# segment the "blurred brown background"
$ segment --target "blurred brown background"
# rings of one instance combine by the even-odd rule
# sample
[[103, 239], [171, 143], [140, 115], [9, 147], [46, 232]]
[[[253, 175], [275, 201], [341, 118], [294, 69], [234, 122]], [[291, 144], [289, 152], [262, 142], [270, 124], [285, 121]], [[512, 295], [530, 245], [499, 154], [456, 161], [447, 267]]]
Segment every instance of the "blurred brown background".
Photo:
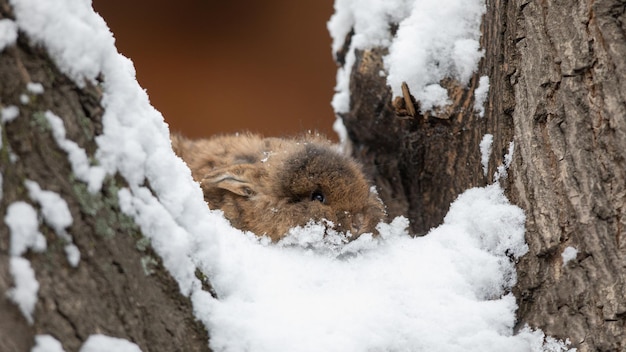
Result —
[[332, 127], [334, 117], [330, 103], [335, 83], [336, 67], [332, 59], [329, 34], [325, 26], [333, 11], [333, 0], [277, 0], [255, 1], [183, 0], [176, 1], [154, 0], [93, 0], [94, 7], [106, 21], [115, 37], [118, 50], [134, 62], [139, 82], [147, 91], [153, 104], [164, 116], [172, 131], [178, 131], [190, 137], [199, 137], [219, 133], [229, 133], [248, 130], [268, 135], [292, 135], [308, 130], [317, 130], [336, 140]]

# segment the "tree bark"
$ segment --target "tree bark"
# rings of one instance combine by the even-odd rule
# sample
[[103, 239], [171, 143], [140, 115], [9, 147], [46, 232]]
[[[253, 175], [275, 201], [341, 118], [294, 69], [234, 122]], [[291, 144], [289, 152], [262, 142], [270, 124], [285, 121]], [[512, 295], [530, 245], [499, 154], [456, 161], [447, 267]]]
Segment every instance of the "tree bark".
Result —
[[[514, 291], [519, 301], [519, 327], [527, 324], [557, 338], [568, 339], [581, 351], [620, 351], [626, 348], [626, 246], [623, 238], [626, 231], [626, 119], [626, 2], [617, 0], [587, 1], [513, 1], [487, 0], [481, 39], [485, 54], [478, 71], [467, 87], [444, 81], [454, 102], [440, 113], [419, 114], [412, 118], [402, 117], [380, 72], [385, 51], [381, 48], [359, 51], [351, 75], [351, 108], [342, 117], [353, 145], [354, 154], [369, 167], [392, 216], [403, 214], [410, 219], [412, 232], [419, 234], [440, 223], [451, 201], [466, 188], [488, 184], [513, 140], [515, 144], [513, 163], [501, 183], [512, 201], [524, 209], [527, 216], [526, 237], [530, 250], [518, 264], [518, 283]], [[473, 90], [480, 75], [491, 77], [485, 117], [481, 119], [472, 112]], [[482, 177], [479, 144], [484, 133], [494, 134], [488, 177]], [[579, 250], [576, 259], [564, 265], [561, 254], [569, 245]]]
[[[101, 334], [126, 339], [137, 344], [144, 351], [208, 351], [208, 335], [202, 324], [194, 319], [189, 299], [181, 295], [177, 283], [162, 266], [159, 257], [152, 250], [132, 220], [121, 213], [117, 199], [117, 190], [125, 185], [121, 177], [107, 177], [101, 192], [89, 193], [85, 184], [75, 179], [65, 151], [61, 150], [53, 137], [44, 113], [49, 110], [63, 119], [68, 139], [73, 140], [92, 157], [96, 148], [94, 137], [101, 133], [102, 123], [101, 92], [98, 86], [88, 84], [82, 90], [57, 69], [43, 48], [34, 44], [20, 32], [17, 43], [0, 52], [0, 108], [19, 106], [19, 115], [14, 121], [2, 124], [2, 147], [0, 151], [0, 170], [2, 174], [2, 197], [0, 203], [0, 213], [4, 219], [9, 204], [23, 200], [38, 208], [30, 198], [24, 184], [25, 180], [36, 181], [42, 189], [57, 192], [67, 203], [74, 221], [68, 229], [82, 256], [77, 268], [70, 266], [63, 250], [65, 244], [50, 227], [42, 223], [39, 228], [47, 239], [47, 250], [43, 253], [28, 252], [24, 255], [30, 262], [39, 283], [38, 300], [34, 312], [34, 323], [30, 326], [21, 313], [5, 294], [13, 285], [13, 279], [9, 272], [9, 254], [10, 232], [4, 220], [0, 224], [0, 351], [28, 351], [34, 345], [34, 336], [39, 333], [50, 334], [62, 343], [65, 351], [76, 351], [91, 334]], [[6, 0], [0, 0], [0, 19], [13, 17]], [[25, 86], [30, 82], [40, 82], [44, 88], [43, 94], [30, 93]], [[21, 100], [28, 95], [29, 103]]]

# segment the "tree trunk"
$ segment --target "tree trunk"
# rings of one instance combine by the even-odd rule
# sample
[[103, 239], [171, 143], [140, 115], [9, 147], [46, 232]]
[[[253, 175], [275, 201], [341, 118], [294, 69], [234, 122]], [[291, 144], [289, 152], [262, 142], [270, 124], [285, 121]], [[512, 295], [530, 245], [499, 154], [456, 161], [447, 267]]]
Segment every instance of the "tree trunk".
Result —
[[[624, 235], [626, 231], [626, 119], [626, 2], [617, 0], [589, 1], [510, 1], [488, 0], [482, 28], [482, 45], [486, 52], [478, 71], [466, 88], [450, 82], [441, 82], [448, 88], [453, 104], [437, 114], [427, 113], [408, 118], [403, 116], [406, 105], [393, 105], [390, 89], [379, 74], [385, 50], [378, 48], [357, 52], [351, 76], [351, 110], [342, 116], [356, 156], [365, 163], [375, 179], [392, 216], [403, 214], [410, 219], [412, 232], [419, 234], [440, 223], [451, 201], [464, 189], [489, 183], [508, 150], [510, 142], [515, 141], [513, 163], [501, 183], [512, 201], [524, 209], [527, 215], [526, 238], [531, 251], [518, 263], [518, 282], [515, 291], [519, 304], [519, 327], [527, 324], [555, 337], [569, 340], [581, 351], [620, 351], [626, 348], [626, 271]], [[479, 118], [472, 110], [474, 88], [481, 74], [491, 77], [485, 118]], [[486, 178], [481, 169], [479, 143], [486, 132], [494, 136], [493, 149]], [[578, 250], [576, 258], [564, 265], [561, 254], [569, 246]]]
[[[76, 142], [91, 158], [96, 148], [94, 137], [101, 133], [100, 87], [87, 84], [83, 90], [58, 71], [43, 49], [20, 33], [17, 43], [0, 51], [0, 110], [12, 106], [19, 107], [19, 116], [13, 121], [2, 124], [2, 148], [0, 152], [0, 169], [2, 176], [2, 192], [0, 212], [4, 218], [9, 206], [17, 201], [27, 202], [37, 209], [38, 205], [31, 199], [25, 186], [26, 179], [37, 182], [42, 189], [56, 192], [66, 201], [74, 221], [68, 230], [81, 254], [80, 263], [75, 268], [69, 264], [64, 251], [66, 240], [58, 237], [50, 226], [41, 223], [39, 229], [46, 238], [47, 250], [43, 253], [28, 252], [24, 255], [30, 262], [39, 283], [38, 300], [34, 310], [34, 323], [29, 325], [20, 311], [5, 295], [13, 285], [13, 278], [9, 273], [10, 233], [5, 221], [0, 221], [0, 293], [0, 351], [29, 351], [33, 344], [35, 335], [43, 331], [63, 342], [66, 351], [77, 351], [89, 335], [98, 333], [126, 339], [135, 343], [144, 351], [208, 351], [208, 336], [202, 324], [194, 319], [189, 299], [181, 295], [177, 283], [162, 266], [159, 258], [151, 249], [132, 220], [121, 213], [117, 199], [117, 190], [124, 185], [120, 177], [107, 178], [101, 192], [93, 194], [72, 173], [66, 152], [57, 145], [45, 116], [49, 110], [63, 119], [68, 139]], [[0, 19], [13, 18], [6, 0], [0, 0]], [[42, 94], [26, 89], [29, 82], [40, 82], [44, 89]]]

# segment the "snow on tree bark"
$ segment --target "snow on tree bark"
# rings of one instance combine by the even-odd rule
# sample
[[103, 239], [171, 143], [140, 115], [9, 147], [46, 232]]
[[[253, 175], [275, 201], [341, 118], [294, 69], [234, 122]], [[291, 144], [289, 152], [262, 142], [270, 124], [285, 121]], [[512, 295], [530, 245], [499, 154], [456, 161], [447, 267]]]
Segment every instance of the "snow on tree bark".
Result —
[[[65, 151], [59, 148], [44, 112], [49, 111], [62, 118], [69, 139], [75, 142], [92, 158], [96, 148], [94, 137], [101, 133], [102, 125], [101, 91], [99, 87], [89, 84], [81, 89], [55, 67], [45, 50], [20, 33], [16, 43], [0, 51], [0, 108], [19, 106], [19, 117], [2, 125], [2, 148], [0, 152], [0, 170], [2, 174], [2, 197], [0, 203], [0, 213], [5, 214], [9, 205], [16, 201], [24, 201], [38, 207], [30, 198], [24, 182], [30, 180], [37, 182], [42, 189], [56, 192], [67, 202], [73, 221], [68, 230], [81, 255], [77, 268], [69, 264], [64, 249], [67, 240], [56, 236], [52, 228], [40, 223], [40, 230], [47, 239], [48, 247], [45, 253], [28, 252], [24, 256], [30, 260], [40, 286], [33, 325], [29, 325], [15, 305], [3, 296], [0, 300], [0, 351], [26, 351], [33, 347], [36, 333], [43, 331], [56, 337], [67, 351], [76, 351], [90, 335], [98, 333], [133, 341], [145, 351], [208, 351], [208, 335], [202, 324], [194, 319], [189, 299], [181, 295], [177, 283], [163, 267], [159, 259], [131, 219], [120, 212], [116, 191], [125, 184], [120, 177], [107, 178], [100, 192], [91, 194], [84, 183], [76, 179]], [[0, 292], [7, 292], [14, 283], [9, 271], [9, 230], [4, 221], [0, 223]], [[0, 19], [12, 18], [9, 5], [3, 0], [0, 4]], [[26, 87], [31, 82], [40, 82], [43, 92], [34, 86]]]
[[[443, 80], [453, 103], [438, 111], [407, 118], [403, 100], [394, 100], [381, 72], [385, 50], [378, 48], [357, 51], [350, 79], [351, 100], [350, 110], [342, 115], [356, 157], [365, 163], [375, 180], [391, 215], [407, 214], [414, 234], [422, 234], [440, 222], [451, 201], [464, 189], [489, 183], [508, 150], [510, 142], [515, 142], [513, 161], [507, 177], [501, 180], [511, 200], [523, 208], [527, 215], [527, 241], [531, 250], [518, 264], [518, 283], [515, 290], [520, 306], [518, 314], [520, 327], [527, 323], [555, 337], [568, 338], [579, 351], [621, 351], [626, 345], [625, 227], [626, 177], [625, 153], [626, 147], [626, 68], [625, 7], [623, 1], [510, 1], [488, 0], [482, 27], [481, 45], [486, 51], [478, 69], [467, 88]], [[490, 88], [482, 120], [472, 111], [473, 91], [481, 75], [489, 76]], [[487, 178], [482, 176], [479, 147], [482, 137], [488, 133], [494, 136]], [[577, 249], [577, 257], [563, 266], [562, 253], [568, 246]], [[346, 46], [337, 56], [340, 65], [344, 64]]]

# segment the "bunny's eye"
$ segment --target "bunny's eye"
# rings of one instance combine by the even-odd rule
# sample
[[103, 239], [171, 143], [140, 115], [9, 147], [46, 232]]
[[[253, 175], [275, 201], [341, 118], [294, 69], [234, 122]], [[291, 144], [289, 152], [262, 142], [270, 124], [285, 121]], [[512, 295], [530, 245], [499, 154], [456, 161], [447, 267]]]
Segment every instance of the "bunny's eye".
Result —
[[325, 198], [324, 194], [320, 191], [313, 191], [311, 195], [311, 200], [314, 201], [320, 201], [318, 202], [323, 203], [325, 202]]

